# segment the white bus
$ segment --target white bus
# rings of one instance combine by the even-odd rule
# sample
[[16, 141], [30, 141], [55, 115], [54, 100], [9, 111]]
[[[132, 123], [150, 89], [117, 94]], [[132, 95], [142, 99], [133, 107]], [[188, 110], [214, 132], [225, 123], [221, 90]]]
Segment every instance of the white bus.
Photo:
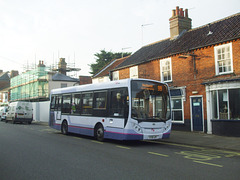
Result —
[[120, 140], [140, 140], [169, 138], [171, 130], [171, 116], [170, 95], [168, 85], [158, 81], [143, 79], [126, 79], [122, 80], [114, 81], [104, 83], [92, 84], [62, 88], [52, 90], [50, 96], [51, 100], [50, 109], [50, 115], [49, 126], [55, 129], [60, 130], [63, 134], [74, 133], [96, 137], [97, 140], [102, 141], [104, 138]]

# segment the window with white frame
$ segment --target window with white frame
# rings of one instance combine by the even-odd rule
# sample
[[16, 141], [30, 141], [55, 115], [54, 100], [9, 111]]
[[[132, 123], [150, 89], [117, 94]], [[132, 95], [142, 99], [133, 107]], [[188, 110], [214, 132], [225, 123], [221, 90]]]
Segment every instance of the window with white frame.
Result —
[[171, 99], [172, 114], [172, 118], [173, 122], [182, 123], [184, 122], [184, 118], [183, 105], [183, 98], [179, 97], [176, 97]]
[[131, 67], [130, 70], [130, 78], [138, 78], [138, 66], [133, 66], [135, 67]]
[[115, 81], [115, 80], [119, 80], [119, 71], [114, 71], [112, 74], [112, 80]]
[[161, 81], [165, 82], [169, 82], [172, 81], [172, 73], [171, 62], [171, 58], [167, 58], [167, 59], [160, 60], [160, 69], [161, 77]]
[[229, 73], [233, 72], [233, 68], [232, 51], [232, 43], [227, 43], [229, 44], [226, 44], [214, 47], [215, 61], [215, 65], [216, 73], [217, 75]]

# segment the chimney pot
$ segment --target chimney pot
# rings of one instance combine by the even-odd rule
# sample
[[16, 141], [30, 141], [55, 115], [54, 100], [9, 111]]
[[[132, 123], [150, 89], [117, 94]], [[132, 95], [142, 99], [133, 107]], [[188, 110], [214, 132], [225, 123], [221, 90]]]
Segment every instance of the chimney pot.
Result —
[[172, 17], [176, 16], [176, 10], [172, 10]]
[[185, 17], [188, 18], [188, 9], [185, 9]]
[[184, 13], [183, 8], [180, 8], [180, 16], [184, 16]]
[[177, 6], [176, 9], [176, 16], [179, 16], [179, 6]]

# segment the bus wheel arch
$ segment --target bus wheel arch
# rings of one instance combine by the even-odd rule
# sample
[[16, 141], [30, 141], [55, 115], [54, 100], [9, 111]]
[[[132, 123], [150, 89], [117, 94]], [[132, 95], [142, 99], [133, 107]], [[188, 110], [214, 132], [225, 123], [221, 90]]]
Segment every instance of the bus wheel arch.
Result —
[[63, 120], [62, 124], [61, 125], [61, 130], [62, 134], [67, 135], [68, 133], [68, 124], [67, 120]]
[[102, 124], [101, 123], [97, 123], [94, 128], [94, 137], [99, 141], [104, 141], [104, 128]]

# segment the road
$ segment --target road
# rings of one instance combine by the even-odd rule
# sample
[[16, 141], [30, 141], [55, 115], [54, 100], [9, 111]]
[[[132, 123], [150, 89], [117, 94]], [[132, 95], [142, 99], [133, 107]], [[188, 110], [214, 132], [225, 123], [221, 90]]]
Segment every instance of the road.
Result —
[[158, 141], [135, 141], [125, 142], [109, 140], [102, 142], [95, 141], [93, 138], [76, 135], [70, 135], [66, 136], [57, 131], [46, 126], [35, 123], [30, 125], [22, 124], [12, 124], [0, 122], [0, 179], [4, 180], [49, 179], [113, 179], [136, 180], [144, 179], [148, 180], [159, 179], [226, 179], [239, 179], [240, 173], [240, 152], [233, 152], [178, 144], [174, 144]]

